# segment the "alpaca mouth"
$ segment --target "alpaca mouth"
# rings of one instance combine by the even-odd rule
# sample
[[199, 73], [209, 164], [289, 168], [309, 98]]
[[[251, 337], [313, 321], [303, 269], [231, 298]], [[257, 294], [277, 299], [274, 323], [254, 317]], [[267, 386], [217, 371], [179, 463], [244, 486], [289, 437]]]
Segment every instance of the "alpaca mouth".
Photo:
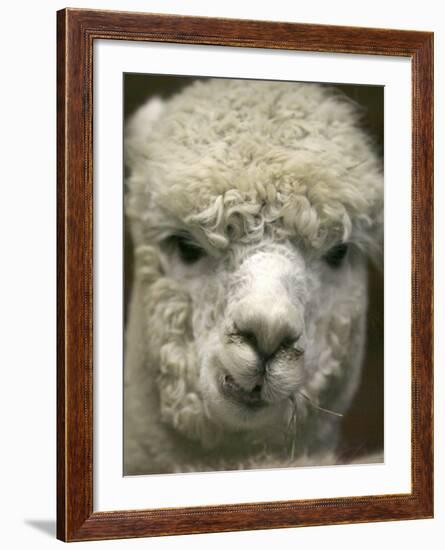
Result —
[[255, 385], [252, 390], [247, 390], [235, 382], [234, 378], [230, 375], [225, 375], [222, 380], [221, 385], [221, 390], [224, 396], [237, 403], [245, 406], [250, 409], [261, 409], [269, 404], [262, 398], [262, 386], [259, 384]]

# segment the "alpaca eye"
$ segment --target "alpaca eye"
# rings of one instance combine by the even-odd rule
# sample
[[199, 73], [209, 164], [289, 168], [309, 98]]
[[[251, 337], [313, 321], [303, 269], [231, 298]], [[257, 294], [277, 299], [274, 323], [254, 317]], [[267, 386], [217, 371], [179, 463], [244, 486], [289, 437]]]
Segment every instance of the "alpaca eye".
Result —
[[323, 258], [328, 265], [333, 268], [337, 268], [341, 266], [347, 254], [349, 246], [345, 243], [341, 243], [332, 247], [323, 257]]
[[181, 260], [186, 264], [193, 264], [206, 255], [205, 251], [197, 244], [192, 241], [189, 237], [182, 235], [174, 235], [167, 240], [174, 246], [177, 251], [179, 255]]

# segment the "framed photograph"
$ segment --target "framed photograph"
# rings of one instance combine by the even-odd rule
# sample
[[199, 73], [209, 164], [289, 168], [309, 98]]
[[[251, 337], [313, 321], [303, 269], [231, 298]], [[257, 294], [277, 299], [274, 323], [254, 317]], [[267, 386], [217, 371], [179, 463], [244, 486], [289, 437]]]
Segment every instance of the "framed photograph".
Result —
[[433, 517], [432, 363], [433, 121], [433, 33], [74, 9], [58, 11], [58, 446], [57, 537], [63, 541], [90, 540], [423, 518]]

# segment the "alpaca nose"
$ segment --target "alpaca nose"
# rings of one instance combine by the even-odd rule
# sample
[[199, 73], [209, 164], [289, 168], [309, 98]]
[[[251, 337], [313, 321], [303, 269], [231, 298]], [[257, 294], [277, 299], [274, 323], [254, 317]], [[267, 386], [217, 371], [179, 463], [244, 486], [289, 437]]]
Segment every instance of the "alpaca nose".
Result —
[[302, 331], [302, 319], [296, 307], [289, 301], [278, 300], [274, 298], [266, 299], [257, 296], [240, 301], [232, 315], [236, 333], [244, 340], [263, 358], [268, 358], [275, 354], [277, 350], [283, 347], [290, 347], [298, 341]]

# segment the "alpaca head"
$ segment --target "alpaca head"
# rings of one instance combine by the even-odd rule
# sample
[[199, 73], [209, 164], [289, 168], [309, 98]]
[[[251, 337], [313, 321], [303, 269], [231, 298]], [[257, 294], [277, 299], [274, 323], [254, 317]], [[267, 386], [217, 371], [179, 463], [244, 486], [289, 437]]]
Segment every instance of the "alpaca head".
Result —
[[158, 387], [161, 419], [188, 436], [210, 445], [227, 432], [272, 432], [287, 427], [297, 404], [318, 403], [344, 413], [351, 400], [360, 377], [367, 299], [366, 256], [377, 257], [381, 247], [383, 199], [381, 169], [366, 134], [358, 126], [357, 106], [330, 88], [320, 85], [226, 80], [197, 82], [168, 101], [152, 100], [133, 115], [126, 132], [126, 160], [129, 169], [127, 211], [131, 224], [136, 256], [136, 276], [143, 287], [146, 337], [147, 368]]

